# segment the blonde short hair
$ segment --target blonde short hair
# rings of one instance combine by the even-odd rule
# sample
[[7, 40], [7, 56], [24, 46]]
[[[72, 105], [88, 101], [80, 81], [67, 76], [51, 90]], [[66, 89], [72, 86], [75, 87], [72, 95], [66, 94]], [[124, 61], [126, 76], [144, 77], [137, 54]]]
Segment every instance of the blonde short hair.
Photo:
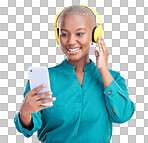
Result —
[[62, 12], [59, 16], [57, 23], [59, 24], [62, 17], [63, 18], [65, 15], [70, 14], [80, 14], [88, 17], [92, 23], [93, 27], [93, 29], [96, 25], [96, 16], [92, 11], [92, 10], [84, 6], [77, 5], [73, 5], [67, 8], [63, 11]]

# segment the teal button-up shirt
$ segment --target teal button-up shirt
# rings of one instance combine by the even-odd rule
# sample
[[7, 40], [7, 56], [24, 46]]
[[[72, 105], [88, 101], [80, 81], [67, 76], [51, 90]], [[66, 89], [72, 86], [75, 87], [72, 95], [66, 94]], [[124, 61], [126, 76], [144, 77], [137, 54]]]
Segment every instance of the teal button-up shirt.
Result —
[[[21, 125], [19, 116], [19, 112], [15, 115], [14, 122], [16, 127], [19, 132], [23, 133], [25, 137], [29, 137], [33, 135], [34, 132], [38, 131], [38, 139], [44, 143], [109, 143], [112, 135], [112, 123], [123, 123], [129, 120], [132, 116], [135, 110], [134, 104], [129, 98], [128, 90], [125, 82], [124, 78], [120, 76], [120, 73], [112, 70], [109, 70], [114, 79], [111, 83], [106, 89], [104, 86], [103, 81], [100, 73], [94, 62], [90, 58], [90, 63], [84, 67], [84, 75], [82, 87], [79, 82], [74, 69], [76, 67], [68, 63], [65, 58], [62, 63], [54, 67], [48, 68], [50, 77], [51, 90], [53, 93], [52, 97], [56, 97], [56, 101], [53, 102], [53, 107], [48, 108], [44, 109], [32, 114], [33, 122], [34, 126], [31, 131], [25, 128]], [[30, 85], [28, 80], [24, 94], [25, 98], [26, 93], [30, 91]]]

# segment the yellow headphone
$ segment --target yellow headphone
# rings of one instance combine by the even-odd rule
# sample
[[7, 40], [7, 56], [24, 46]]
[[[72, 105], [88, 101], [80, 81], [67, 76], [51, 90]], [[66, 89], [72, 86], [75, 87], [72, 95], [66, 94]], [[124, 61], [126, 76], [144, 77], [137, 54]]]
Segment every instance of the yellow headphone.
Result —
[[[95, 9], [82, 5], [80, 5], [86, 7], [90, 9], [95, 13], [99, 20], [99, 25], [95, 27], [94, 28], [92, 34], [92, 41], [96, 43], [98, 42], [98, 36], [103, 35], [103, 30], [101, 25], [102, 23], [101, 19], [99, 15]], [[67, 8], [69, 7], [67, 7], [62, 10], [60, 12], [57, 16], [54, 23], [55, 31], [55, 35], [56, 41], [59, 45], [59, 28], [57, 28], [57, 21], [61, 13]]]

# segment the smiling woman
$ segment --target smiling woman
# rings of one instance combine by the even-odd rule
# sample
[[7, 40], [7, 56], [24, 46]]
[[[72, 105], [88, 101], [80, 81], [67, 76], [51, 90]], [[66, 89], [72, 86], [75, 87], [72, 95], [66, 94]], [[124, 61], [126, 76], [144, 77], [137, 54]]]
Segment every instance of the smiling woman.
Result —
[[[17, 129], [27, 137], [32, 136], [35, 131], [38, 131], [38, 139], [44, 143], [95, 143], [110, 143], [112, 135], [112, 123], [123, 123], [129, 120], [133, 115], [135, 108], [134, 103], [130, 100], [127, 87], [124, 79], [119, 72], [107, 69], [108, 56], [109, 56], [107, 48], [105, 43], [101, 36], [103, 32], [100, 25], [95, 27], [96, 22], [94, 13], [87, 6], [74, 5], [63, 10], [63, 12], [58, 15], [55, 21], [55, 26], [57, 26], [57, 20], [58, 22], [58, 29], [55, 27], [56, 40], [63, 52], [68, 57], [62, 63], [54, 67], [49, 68], [50, 81], [51, 89], [56, 100], [50, 99], [50, 101], [54, 101], [53, 107], [49, 107], [41, 108], [40, 100], [35, 100], [48, 95], [44, 93], [38, 97], [34, 95], [32, 89], [30, 92], [30, 85], [28, 80], [24, 94], [25, 99], [20, 111], [16, 116], [14, 121]], [[99, 51], [95, 50], [96, 62], [95, 64], [89, 57], [89, 52], [92, 42], [98, 43]], [[39, 91], [42, 87], [35, 89], [35, 91]]]
[[74, 64], [73, 62], [75, 62], [75, 65], [77, 64], [75, 71], [82, 71], [83, 73], [83, 66], [89, 63], [89, 50], [92, 43], [92, 33], [96, 23], [96, 17], [92, 11], [88, 8], [83, 6], [73, 6], [67, 8], [60, 14], [58, 20], [57, 18], [58, 28], [58, 33], [60, 46], [63, 52], [67, 57], [67, 61], [71, 64]]
[[72, 14], [70, 15], [66, 15], [62, 18], [60, 23], [59, 26], [60, 45], [64, 54], [68, 57], [68, 62], [73, 61], [78, 63], [82, 63], [80, 62], [83, 61], [87, 59], [87, 63], [89, 60], [88, 55], [89, 57], [89, 51], [92, 41], [92, 32], [93, 28], [91, 25], [91, 23], [87, 17], [83, 15], [77, 14]]

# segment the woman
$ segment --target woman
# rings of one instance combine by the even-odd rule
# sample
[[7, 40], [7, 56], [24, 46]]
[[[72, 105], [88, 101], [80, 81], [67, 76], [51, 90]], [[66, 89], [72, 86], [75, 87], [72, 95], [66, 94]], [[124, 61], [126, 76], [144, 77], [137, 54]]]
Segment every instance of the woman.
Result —
[[[44, 143], [93, 143], [109, 143], [112, 135], [112, 123], [123, 123], [129, 120], [132, 116], [135, 110], [134, 103], [129, 98], [128, 90], [124, 78], [120, 76], [120, 73], [107, 68], [108, 57], [109, 55], [105, 44], [101, 36], [98, 37], [99, 52], [95, 50], [96, 62], [95, 64], [89, 57], [89, 52], [92, 42], [92, 32], [96, 23], [95, 15], [90, 9], [83, 6], [74, 5], [67, 8], [61, 13], [58, 20], [59, 32], [59, 40], [60, 46], [63, 52], [67, 57], [62, 63], [49, 69], [50, 81], [51, 89], [53, 93], [50, 92], [34, 95], [45, 86], [38, 87], [30, 91], [29, 80], [24, 93], [25, 98], [20, 110], [17, 114], [14, 120], [16, 127], [19, 132], [23, 133], [26, 138], [32, 136], [35, 131], [38, 131], [38, 139]], [[52, 106], [42, 106], [40, 105], [46, 103], [54, 101]], [[50, 95], [54, 98], [39, 100]]]

